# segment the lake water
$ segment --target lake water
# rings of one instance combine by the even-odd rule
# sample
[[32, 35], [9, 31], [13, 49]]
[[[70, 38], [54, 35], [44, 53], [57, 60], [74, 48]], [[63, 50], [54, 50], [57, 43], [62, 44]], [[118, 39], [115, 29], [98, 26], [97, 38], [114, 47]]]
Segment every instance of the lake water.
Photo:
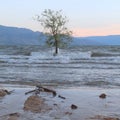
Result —
[[20, 81], [41, 83], [56, 84], [62, 86], [83, 86], [102, 87], [106, 87], [119, 88], [120, 86], [120, 46], [84, 46], [65, 49], [60, 49], [59, 51], [59, 55], [57, 56], [53, 56], [53, 53], [54, 49], [50, 48], [42, 48], [38, 46], [0, 46], [0, 82]]

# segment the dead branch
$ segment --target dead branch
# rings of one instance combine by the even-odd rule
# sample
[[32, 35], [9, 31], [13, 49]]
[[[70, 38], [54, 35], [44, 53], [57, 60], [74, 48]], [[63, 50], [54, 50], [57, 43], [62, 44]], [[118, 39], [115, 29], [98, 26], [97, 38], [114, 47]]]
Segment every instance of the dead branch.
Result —
[[66, 98], [60, 95], [57, 96], [62, 99], [66, 99]]
[[37, 90], [32, 90], [25, 93], [25, 95], [26, 95], [30, 93], [35, 92]]
[[56, 91], [46, 88], [40, 85], [35, 86], [42, 91], [47, 92], [48, 92], [52, 93], [54, 97], [57, 95]]
[[25, 93], [26, 96], [27, 94], [35, 92], [35, 94], [39, 94], [41, 92], [48, 92], [52, 93], [54, 97], [57, 95], [56, 91], [46, 88], [40, 85], [35, 86], [38, 87], [34, 90], [32, 90]]

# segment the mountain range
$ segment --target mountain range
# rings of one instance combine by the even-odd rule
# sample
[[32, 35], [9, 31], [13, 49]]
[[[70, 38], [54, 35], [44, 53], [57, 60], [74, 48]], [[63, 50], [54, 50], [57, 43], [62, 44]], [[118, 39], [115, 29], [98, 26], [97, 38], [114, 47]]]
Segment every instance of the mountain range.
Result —
[[[45, 35], [41, 32], [35, 32], [29, 29], [23, 28], [11, 27], [0, 25], [0, 45], [42, 45], [42, 47], [45, 43]], [[71, 44], [73, 46], [90, 45], [120, 45], [120, 35], [111, 35], [107, 36], [99, 36], [83, 37], [73, 37], [73, 40]]]

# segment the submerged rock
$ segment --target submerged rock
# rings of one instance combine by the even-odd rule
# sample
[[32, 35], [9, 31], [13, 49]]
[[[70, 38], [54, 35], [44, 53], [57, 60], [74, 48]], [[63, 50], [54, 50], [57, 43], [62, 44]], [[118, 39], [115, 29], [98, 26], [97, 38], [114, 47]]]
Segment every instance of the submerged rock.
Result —
[[24, 110], [30, 111], [35, 113], [48, 112], [46, 111], [51, 110], [50, 106], [49, 108], [47, 104], [45, 104], [45, 99], [42, 98], [38, 96], [31, 96], [29, 97], [28, 98], [25, 102], [24, 105]]
[[19, 120], [17, 119], [21, 116], [20, 115], [19, 113], [11, 113], [10, 115], [9, 113], [9, 117], [8, 120]]
[[4, 115], [0, 117], [0, 120], [22, 120], [20, 118], [20, 114], [16, 112], [17, 113], [12, 113]]
[[102, 119], [104, 120], [120, 120], [119, 118], [115, 118], [109, 117], [107, 118]]
[[95, 117], [90, 118], [90, 120], [120, 120], [119, 118], [113, 117], [108, 117], [100, 115], [96, 115]]

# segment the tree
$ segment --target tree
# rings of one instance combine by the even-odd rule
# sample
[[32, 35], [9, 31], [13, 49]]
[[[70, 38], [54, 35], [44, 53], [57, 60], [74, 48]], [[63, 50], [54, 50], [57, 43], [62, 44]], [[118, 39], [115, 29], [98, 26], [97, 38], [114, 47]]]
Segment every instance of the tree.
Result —
[[57, 11], [54, 11], [50, 9], [47, 10], [46, 8], [42, 13], [41, 16], [37, 15], [37, 21], [41, 23], [41, 24], [44, 28], [45, 29], [45, 33], [47, 37], [46, 41], [47, 45], [52, 46], [50, 47], [55, 47], [55, 54], [53, 55], [57, 55], [58, 53], [58, 48], [64, 47], [68, 45], [71, 41], [72, 39], [71, 34], [73, 33], [66, 28], [68, 27], [65, 27], [65, 26], [68, 21], [65, 15], [64, 17], [61, 13], [62, 12], [61, 10]]

